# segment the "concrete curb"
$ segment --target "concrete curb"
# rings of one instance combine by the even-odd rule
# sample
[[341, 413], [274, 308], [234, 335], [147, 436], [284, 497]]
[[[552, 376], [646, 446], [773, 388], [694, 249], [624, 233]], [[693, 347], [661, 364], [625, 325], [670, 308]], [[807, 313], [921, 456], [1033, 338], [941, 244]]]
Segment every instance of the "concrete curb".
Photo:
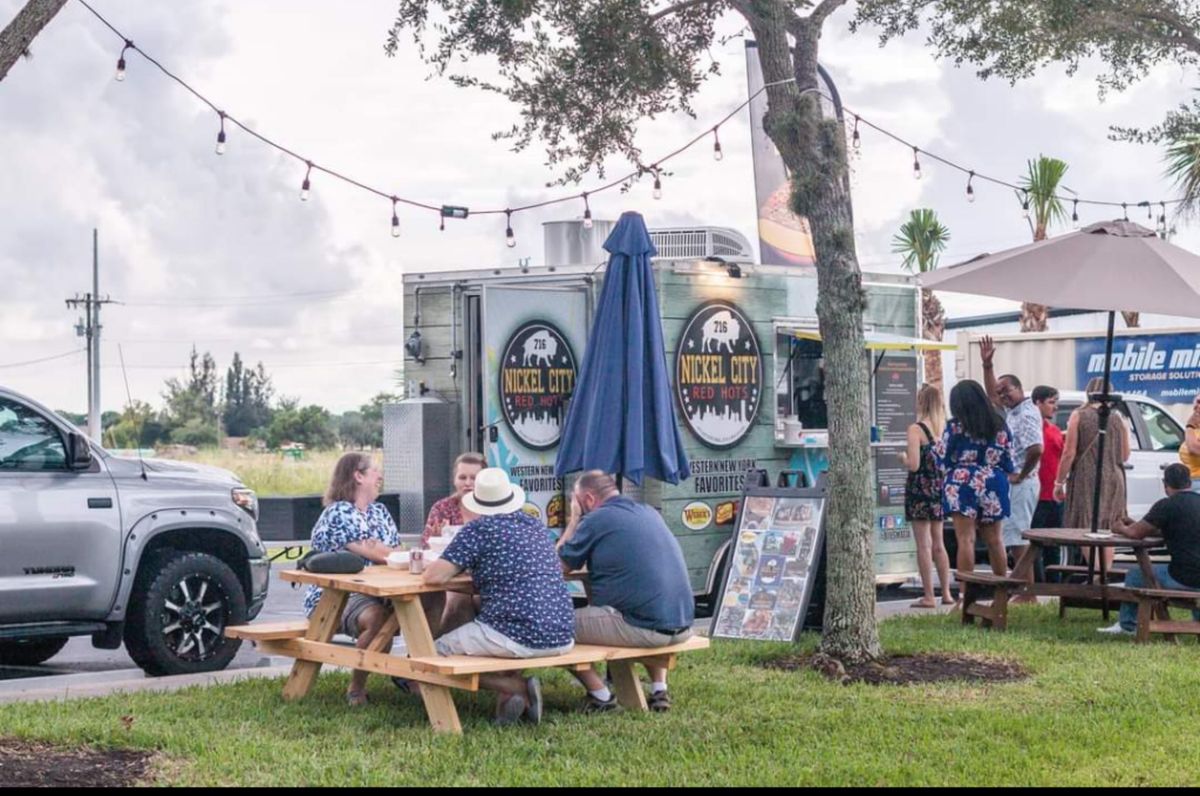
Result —
[[155, 678], [147, 677], [138, 670], [126, 670], [87, 675], [75, 674], [39, 678], [7, 683], [0, 691], [0, 704], [21, 702], [58, 701], [106, 696], [119, 693], [154, 692], [169, 692], [196, 686], [209, 686], [259, 678], [287, 677], [291, 670], [291, 663], [286, 659], [272, 659], [271, 665], [266, 666], [193, 675], [185, 675]]

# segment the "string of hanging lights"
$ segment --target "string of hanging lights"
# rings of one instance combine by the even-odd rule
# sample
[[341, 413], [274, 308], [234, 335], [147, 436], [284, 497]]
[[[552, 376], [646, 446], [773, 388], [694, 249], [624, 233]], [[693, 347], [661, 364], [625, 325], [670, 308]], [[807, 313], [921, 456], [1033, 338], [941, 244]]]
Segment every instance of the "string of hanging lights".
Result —
[[[401, 236], [398, 205], [438, 213], [440, 229], [445, 230], [445, 218], [466, 219], [470, 215], [505, 215], [505, 243], [510, 248], [517, 246], [511, 222], [514, 214], [576, 201], [583, 201], [583, 226], [590, 229], [593, 225], [589, 196], [619, 188], [625, 190], [644, 176], [653, 176], [652, 196], [656, 201], [663, 197], [662, 165], [687, 151], [711, 134], [713, 141], [713, 160], [720, 162], [724, 156], [719, 136], [720, 127], [734, 118], [764, 91], [776, 86], [796, 82], [793, 78], [766, 85], [704, 132], [647, 166], [638, 165], [636, 170], [606, 184], [588, 190], [517, 207], [475, 210], [447, 204], [437, 205], [419, 201], [370, 186], [302, 156], [250, 128], [218, 106], [137, 46], [85, 0], [76, 0], [123, 42], [117, 63], [116, 80], [122, 82], [127, 78], [127, 52], [135, 53], [180, 85], [217, 114], [219, 125], [215, 153], [220, 156], [226, 152], [227, 138], [226, 123], [306, 166], [300, 192], [300, 201], [307, 201], [311, 195], [313, 171], [320, 172], [391, 202], [391, 234], [395, 239]], [[966, 200], [975, 202], [975, 179], [1013, 190], [1021, 197], [1022, 217], [1029, 219], [1030, 196], [1028, 189], [982, 173], [922, 148], [855, 112], [842, 109], [853, 121], [850, 134], [851, 149], [856, 156], [861, 155], [862, 141], [860, 124], [912, 150], [912, 176], [919, 181], [923, 176], [921, 156], [967, 175]], [[1079, 228], [1079, 204], [1101, 207], [1121, 207], [1124, 219], [1128, 220], [1128, 203], [1055, 195], [1055, 200], [1072, 202], [1072, 223]], [[1160, 206], [1157, 229], [1165, 234], [1167, 228], [1166, 207], [1183, 201], [1179, 199], [1141, 200], [1135, 205], [1147, 207], [1148, 220], [1153, 220], [1153, 204]], [[806, 88], [801, 93], [817, 93], [831, 103], [833, 99], [817, 88]]]

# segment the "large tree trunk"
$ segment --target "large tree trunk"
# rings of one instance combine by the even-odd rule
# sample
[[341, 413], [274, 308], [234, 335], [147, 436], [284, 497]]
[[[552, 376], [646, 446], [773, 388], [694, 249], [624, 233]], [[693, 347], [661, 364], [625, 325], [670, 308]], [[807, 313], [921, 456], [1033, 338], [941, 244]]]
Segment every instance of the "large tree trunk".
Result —
[[[808, 219], [812, 231], [818, 277], [817, 312], [825, 359], [829, 425], [829, 498], [826, 510], [827, 581], [822, 652], [846, 662], [862, 662], [882, 656], [875, 618], [874, 540], [872, 466], [869, 439], [869, 372], [864, 352], [863, 313], [867, 302], [855, 253], [844, 129], [838, 121], [822, 119], [820, 96], [802, 90], [817, 87], [817, 60], [820, 25], [794, 17], [785, 3], [756, 2], [747, 17], [755, 34], [766, 84], [796, 77], [796, 83], [769, 88], [769, 110], [763, 123], [792, 175], [791, 210]], [[785, 32], [790, 28], [796, 38], [794, 64]]]
[[54, 17], [65, 4], [66, 0], [29, 0], [0, 34], [0, 82], [4, 79], [15, 62], [23, 55], [28, 54], [31, 42]]
[[[940, 341], [944, 340], [945, 318], [945, 313], [940, 301], [932, 290], [922, 289], [921, 293], [922, 303], [922, 337], [927, 340]], [[924, 352], [925, 372], [925, 381], [943, 391], [944, 382], [941, 350], [928, 350]]]

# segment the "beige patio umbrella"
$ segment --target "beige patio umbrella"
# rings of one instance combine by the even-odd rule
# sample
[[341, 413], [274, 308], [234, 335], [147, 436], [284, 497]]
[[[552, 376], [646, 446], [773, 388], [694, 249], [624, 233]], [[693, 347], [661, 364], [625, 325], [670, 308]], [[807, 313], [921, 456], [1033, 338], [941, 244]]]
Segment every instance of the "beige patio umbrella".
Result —
[[[1094, 224], [1075, 232], [997, 253], [981, 256], [965, 263], [921, 274], [918, 280], [923, 288], [980, 295], [1064, 307], [1108, 311], [1104, 393], [1100, 394], [1100, 435], [1097, 447], [1098, 466], [1103, 467], [1107, 420], [1115, 397], [1108, 393], [1116, 311], [1125, 310], [1200, 318], [1200, 256], [1160, 239], [1155, 232], [1132, 222], [1119, 220]], [[1097, 532], [1101, 481], [1098, 477], [1093, 503], [1092, 532]]]

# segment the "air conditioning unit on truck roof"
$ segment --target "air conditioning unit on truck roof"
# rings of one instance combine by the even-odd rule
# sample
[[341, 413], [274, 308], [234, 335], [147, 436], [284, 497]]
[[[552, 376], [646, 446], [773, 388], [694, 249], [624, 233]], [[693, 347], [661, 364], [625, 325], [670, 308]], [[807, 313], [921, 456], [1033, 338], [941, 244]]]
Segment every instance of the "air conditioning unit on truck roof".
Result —
[[741, 233], [731, 228], [713, 227], [678, 227], [680, 228], [651, 229], [649, 233], [661, 259], [685, 259], [694, 260], [712, 257], [718, 257], [728, 262], [754, 262], [754, 255], [749, 242]]

